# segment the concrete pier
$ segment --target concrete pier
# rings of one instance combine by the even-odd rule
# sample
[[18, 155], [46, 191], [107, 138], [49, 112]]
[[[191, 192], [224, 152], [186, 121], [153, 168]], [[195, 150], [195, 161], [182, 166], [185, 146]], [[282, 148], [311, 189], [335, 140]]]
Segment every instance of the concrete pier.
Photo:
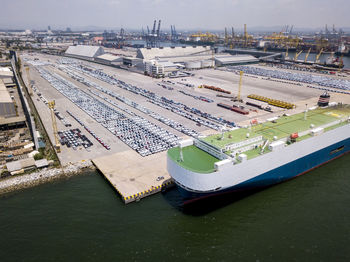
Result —
[[100, 157], [92, 160], [94, 164], [117, 191], [120, 195], [122, 199], [126, 204], [135, 201], [137, 201], [145, 197], [161, 191], [165, 187], [169, 187], [172, 183], [171, 178], [166, 169], [166, 152], [163, 152], [149, 156], [143, 157], [131, 150], [117, 153], [107, 156]]

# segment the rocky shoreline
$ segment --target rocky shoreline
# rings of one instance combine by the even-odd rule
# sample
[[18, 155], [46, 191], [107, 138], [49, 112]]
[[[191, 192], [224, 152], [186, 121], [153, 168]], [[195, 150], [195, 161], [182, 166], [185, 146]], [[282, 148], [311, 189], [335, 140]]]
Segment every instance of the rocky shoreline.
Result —
[[70, 164], [66, 166], [59, 168], [44, 168], [32, 173], [20, 175], [15, 176], [2, 179], [0, 179], [0, 195], [11, 192], [26, 188], [33, 187], [45, 183], [54, 181], [59, 179], [66, 178], [82, 173], [82, 171], [90, 169], [91, 170], [95, 170], [95, 168], [91, 161], [86, 161], [80, 162]]

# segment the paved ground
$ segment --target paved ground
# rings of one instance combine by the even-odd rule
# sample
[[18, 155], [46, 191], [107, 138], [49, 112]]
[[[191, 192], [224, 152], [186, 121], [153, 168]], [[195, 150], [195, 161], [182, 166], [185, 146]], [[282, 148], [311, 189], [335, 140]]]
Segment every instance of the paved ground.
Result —
[[[31, 78], [39, 90], [47, 100], [55, 100], [57, 110], [72, 124], [72, 128], [65, 127], [59, 119], [57, 122], [59, 131], [75, 128], [79, 128], [94, 144], [89, 151], [82, 149], [74, 150], [70, 148], [62, 147], [62, 153], [58, 154], [63, 164], [89, 159], [93, 159], [94, 163], [101, 170], [112, 185], [116, 187], [122, 196], [124, 201], [128, 202], [160, 190], [160, 185], [170, 177], [166, 171], [166, 151], [144, 158], [131, 149], [57, 91], [31, 67]], [[289, 114], [301, 112], [305, 109], [305, 104], [311, 106], [316, 104], [322, 91], [286, 83], [275, 82], [247, 76], [243, 77], [242, 98], [247, 101], [246, 95], [256, 94], [297, 104], [297, 108], [289, 111], [272, 106], [273, 113], [260, 110], [252, 111], [246, 116], [219, 107], [215, 104], [220, 102], [232, 105], [234, 103], [230, 99], [217, 97], [218, 92], [197, 87], [203, 84], [216, 86], [232, 92], [232, 94], [237, 94], [239, 77], [237, 74], [220, 70], [208, 69], [193, 71], [194, 76], [181, 79], [170, 79], [171, 83], [165, 84], [174, 88], [174, 90], [165, 89], [156, 84], [163, 81], [124, 70], [84, 61], [83, 63], [102, 70], [126, 82], [151, 91], [157, 94], [199, 109], [225, 119], [244, 125], [248, 125], [251, 119], [256, 118], [260, 121], [288, 112]], [[145, 98], [91, 77], [85, 77], [89, 80], [130, 99], [164, 116], [174, 120], [205, 135], [212, 134], [216, 132], [203, 126], [199, 127], [194, 122], [167, 110], [161, 108], [151, 103]], [[60, 57], [40, 54], [28, 57], [31, 58], [38, 57], [40, 61], [48, 61], [54, 64], [44, 67], [49, 71], [57, 73], [78, 86], [81, 90], [87, 90], [86, 86], [74, 80], [60, 70], [56, 66], [57, 61]], [[49, 109], [35, 93], [33, 99], [51, 139], [53, 141], [52, 124]], [[110, 152], [103, 147], [71, 117], [66, 113], [67, 109], [77, 116], [111, 147]], [[139, 115], [183, 138], [183, 134], [130, 107], [118, 102], [132, 111]], [[194, 99], [179, 92], [181, 89], [195, 95], [201, 95], [213, 99], [215, 103], [209, 103]], [[330, 100], [350, 103], [350, 95], [332, 94]], [[187, 87], [179, 83], [192, 83], [195, 87]], [[247, 109], [255, 109], [255, 108], [244, 105]], [[157, 177], [164, 177], [164, 179], [157, 181]], [[28, 81], [24, 70], [24, 80]], [[153, 187], [153, 192], [146, 191]]]
[[161, 188], [170, 182], [170, 176], [166, 170], [166, 152], [163, 152], [149, 156], [143, 157], [131, 150], [126, 151], [98, 158], [92, 160], [95, 165], [103, 174], [113, 187], [115, 187], [123, 199], [126, 203], [140, 199], [151, 194], [159, 192]]

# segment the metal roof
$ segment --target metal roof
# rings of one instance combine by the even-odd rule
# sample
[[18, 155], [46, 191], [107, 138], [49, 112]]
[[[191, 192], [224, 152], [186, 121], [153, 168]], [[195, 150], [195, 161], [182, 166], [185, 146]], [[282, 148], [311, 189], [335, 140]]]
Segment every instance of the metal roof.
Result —
[[90, 46], [82, 45], [78, 45], [76, 46], [69, 46], [65, 53], [67, 55], [79, 56], [93, 58], [101, 55], [104, 54], [104, 50], [102, 47], [98, 46]]
[[48, 162], [47, 159], [42, 159], [35, 161], [35, 164], [37, 168], [46, 167], [48, 166]]
[[13, 73], [9, 67], [0, 67], [0, 77], [12, 77], [13, 75]]
[[108, 53], [101, 55], [95, 58], [98, 59], [104, 60], [112, 62], [120, 61], [123, 59], [119, 56], [118, 56], [111, 54]]
[[215, 60], [223, 64], [237, 63], [250, 62], [258, 62], [259, 60], [253, 56], [251, 55], [217, 55], [219, 56], [215, 56]]
[[141, 48], [137, 50], [137, 57], [142, 59], [146, 59], [148, 60], [153, 59], [157, 57], [169, 57], [186, 56], [204, 54], [211, 54], [212, 51], [210, 47], [202, 46], [187, 46], [183, 47], [174, 47], [152, 48]]
[[13, 102], [9, 93], [3, 81], [2, 80], [1, 78], [0, 80], [0, 103], [11, 103]]

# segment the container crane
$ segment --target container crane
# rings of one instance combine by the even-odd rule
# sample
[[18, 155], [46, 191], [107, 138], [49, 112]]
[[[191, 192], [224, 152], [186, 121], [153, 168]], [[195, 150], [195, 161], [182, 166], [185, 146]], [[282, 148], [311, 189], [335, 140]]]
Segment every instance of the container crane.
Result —
[[285, 55], [285, 59], [289, 59], [288, 54], [288, 47], [287, 45]]
[[248, 25], [244, 24], [244, 46], [247, 47], [248, 41], [248, 39], [247, 26]]
[[53, 129], [54, 136], [55, 140], [55, 148], [57, 153], [59, 153], [61, 152], [60, 147], [60, 143], [58, 137], [58, 132], [56, 120], [54, 111], [55, 105], [55, 101], [53, 100], [54, 101], [49, 101], [48, 104], [49, 108], [51, 112], [52, 125]]
[[305, 63], [306, 63], [309, 55], [311, 51], [311, 49], [310, 47], [305, 57], [304, 62]]
[[298, 60], [297, 59], [303, 51], [302, 50], [298, 52], [297, 52], [294, 57], [294, 61]]
[[319, 59], [320, 57], [323, 52], [323, 48], [322, 47], [318, 55], [316, 56], [315, 63], [319, 63]]

